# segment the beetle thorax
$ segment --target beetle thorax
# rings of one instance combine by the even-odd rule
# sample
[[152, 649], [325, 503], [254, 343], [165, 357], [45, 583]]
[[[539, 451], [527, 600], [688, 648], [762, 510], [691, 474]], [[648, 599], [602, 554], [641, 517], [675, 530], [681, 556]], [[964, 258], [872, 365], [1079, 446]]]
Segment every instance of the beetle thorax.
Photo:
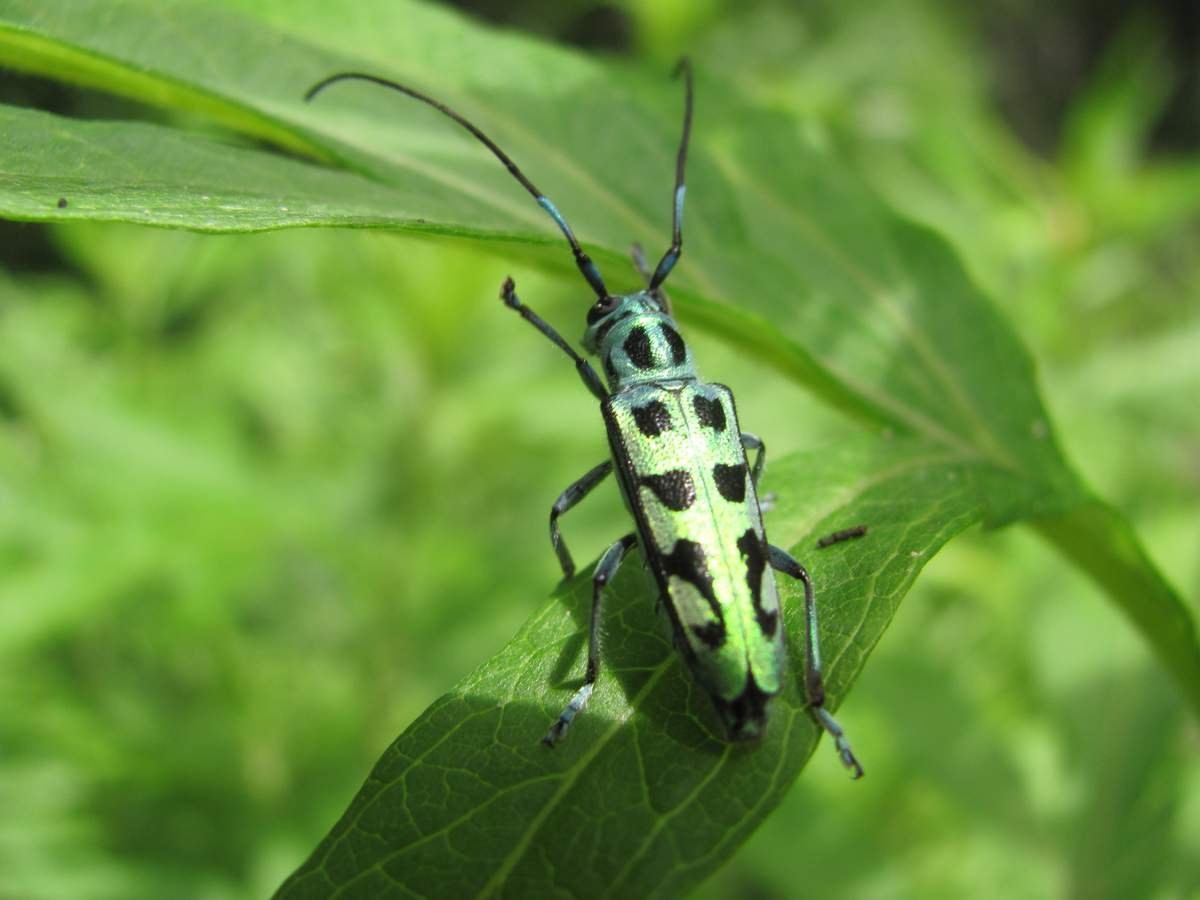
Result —
[[690, 351], [669, 314], [664, 311], [655, 299], [645, 292], [606, 299], [611, 310], [597, 316], [593, 311], [583, 341], [585, 348], [600, 357], [610, 389], [617, 392], [634, 385], [654, 382], [695, 380], [696, 376]]

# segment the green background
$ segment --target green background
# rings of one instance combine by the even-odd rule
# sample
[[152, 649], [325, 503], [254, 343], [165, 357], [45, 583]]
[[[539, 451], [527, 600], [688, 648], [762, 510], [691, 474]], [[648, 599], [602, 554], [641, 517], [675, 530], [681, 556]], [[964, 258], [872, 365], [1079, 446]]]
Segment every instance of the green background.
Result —
[[[0, 897], [261, 896], [273, 890], [327, 831], [392, 738], [518, 631], [559, 578], [543, 524], [556, 493], [606, 453], [602, 426], [569, 366], [498, 305], [496, 287], [511, 272], [525, 299], [572, 336], [583, 326], [579, 282], [496, 245], [350, 230], [218, 236], [110, 225], [2, 224], [0, 287], [0, 805]], [[1066, 453], [1090, 485], [1132, 520], [1151, 558], [1196, 608], [1200, 437], [1194, 403], [1200, 392], [1200, 158], [1197, 154], [1196, 58], [1170, 8], [1096, 23], [1067, 6], [1050, 17], [1014, 2], [969, 15], [947, 2], [813, 5], [709, 4], [518, 5], [505, 18], [514, 27], [663, 72], [682, 50], [749, 103], [798, 115], [833, 138], [851, 171], [899, 211], [942, 232], [1037, 360], [1042, 393]], [[699, 893], [703, 896], [1181, 897], [1200, 889], [1200, 732], [1145, 644], [1088, 580], [1023, 527], [960, 536], [930, 563], [839, 712], [870, 774], [851, 784], [824, 745], [781, 806]], [[688, 331], [705, 374], [734, 387], [744, 425], [766, 436], [773, 458], [854, 443], [863, 426], [709, 331]], [[130, 103], [24, 76], [2, 76], [3, 100], [101, 120], [147, 116]], [[616, 491], [602, 490], [564, 526], [579, 560], [590, 559], [627, 526]], [[656, 198], [666, 221], [669, 169]]]

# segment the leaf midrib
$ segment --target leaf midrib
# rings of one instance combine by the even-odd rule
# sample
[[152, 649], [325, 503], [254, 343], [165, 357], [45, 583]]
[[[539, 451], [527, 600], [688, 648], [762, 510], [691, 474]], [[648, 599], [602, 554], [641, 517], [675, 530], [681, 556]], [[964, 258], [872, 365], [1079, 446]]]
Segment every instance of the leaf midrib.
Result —
[[[617, 888], [640, 860], [667, 824], [677, 817], [698, 798], [713, 780], [720, 774], [730, 758], [733, 744], [726, 741], [720, 757], [713, 765], [710, 770], [677, 805], [674, 809], [663, 815], [658, 816], [640, 844], [613, 879], [608, 889], [602, 896], [608, 897], [615, 896]], [[641, 745], [635, 742], [636, 754], [641, 760]], [[781, 754], [777, 767], [785, 757]]]
[[577, 781], [600, 752], [621, 730], [628, 718], [640, 708], [640, 704], [670, 668], [671, 659], [669, 655], [654, 668], [636, 695], [631, 699], [625, 715], [613, 718], [606, 731], [592, 742], [571, 768], [562, 773], [566, 776], [556, 792], [551, 796], [524, 830], [520, 839], [482, 888], [479, 897], [488, 896], [502, 884], [512, 869], [524, 856], [531, 842], [550, 813], [557, 810], [560, 801]]

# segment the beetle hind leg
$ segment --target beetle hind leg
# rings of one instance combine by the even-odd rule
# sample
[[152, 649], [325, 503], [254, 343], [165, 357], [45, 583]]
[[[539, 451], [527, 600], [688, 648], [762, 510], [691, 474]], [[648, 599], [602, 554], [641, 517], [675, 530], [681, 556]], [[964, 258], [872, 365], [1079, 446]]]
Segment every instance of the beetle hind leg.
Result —
[[806, 642], [804, 685], [806, 699], [817, 721], [834, 741], [840, 759], [855, 779], [861, 778], [864, 772], [853, 752], [843, 729], [825, 706], [825, 693], [820, 660], [816, 607], [811, 579], [805, 568], [785, 551], [772, 545], [768, 545], [768, 559], [773, 568], [801, 581], [804, 591], [804, 615]]
[[587, 668], [584, 683], [576, 692], [543, 738], [541, 742], [550, 748], [564, 738], [571, 723], [584, 708], [590, 699], [599, 673], [600, 655], [600, 621], [604, 588], [615, 575], [626, 555], [637, 543], [636, 535], [631, 533], [623, 537], [610, 546], [599, 560], [593, 575], [593, 595], [589, 631]]
[[864, 772], [853, 753], [843, 730], [831, 714], [822, 706], [815, 706], [814, 712], [823, 728], [828, 732], [835, 743], [835, 747], [844, 766], [851, 770], [853, 779], [861, 778]]

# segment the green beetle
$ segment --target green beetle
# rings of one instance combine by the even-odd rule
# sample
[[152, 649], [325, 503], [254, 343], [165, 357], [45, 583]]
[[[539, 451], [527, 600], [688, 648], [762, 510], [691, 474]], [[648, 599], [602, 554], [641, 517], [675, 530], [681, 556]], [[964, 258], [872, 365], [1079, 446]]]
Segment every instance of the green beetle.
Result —
[[[766, 539], [757, 487], [765, 462], [765, 446], [756, 436], [740, 431], [733, 395], [726, 386], [700, 381], [661, 286], [680, 257], [685, 168], [694, 106], [691, 67], [685, 59], [678, 67], [685, 80], [685, 117], [676, 168], [672, 243], [652, 273], [635, 245], [633, 259], [647, 281], [647, 288], [627, 295], [610, 295], [596, 266], [583, 250], [561, 212], [484, 132], [447, 106], [407, 86], [367, 73], [345, 72], [327, 77], [308, 91], [309, 100], [334, 82], [359, 79], [399, 91], [448, 115], [485, 145], [556, 222], [571, 248], [579, 270], [598, 297], [588, 312], [583, 347], [602, 361], [607, 387], [586, 359], [518, 298], [511, 277], [503, 284], [501, 298], [570, 357], [586, 386], [600, 402], [612, 455], [565, 490], [551, 508], [550, 536], [566, 579], [574, 576], [575, 566], [560, 533], [558, 519], [614, 471], [636, 528], [607, 548], [595, 568], [586, 678], [542, 740], [553, 747], [590, 699], [600, 668], [599, 626], [604, 589], [630, 550], [639, 545], [656, 582], [682, 656], [697, 683], [710, 695], [731, 741], [761, 738], [767, 726], [770, 700], [781, 691], [788, 660], [774, 570], [802, 581], [805, 600], [805, 696], [816, 719], [833, 738], [842, 761], [857, 778], [863, 773], [840, 726], [825, 708], [812, 582], [802, 564]], [[822, 540], [821, 546], [865, 534], [866, 526], [855, 526]], [[752, 468], [748, 463], [747, 450], [756, 451]]]

